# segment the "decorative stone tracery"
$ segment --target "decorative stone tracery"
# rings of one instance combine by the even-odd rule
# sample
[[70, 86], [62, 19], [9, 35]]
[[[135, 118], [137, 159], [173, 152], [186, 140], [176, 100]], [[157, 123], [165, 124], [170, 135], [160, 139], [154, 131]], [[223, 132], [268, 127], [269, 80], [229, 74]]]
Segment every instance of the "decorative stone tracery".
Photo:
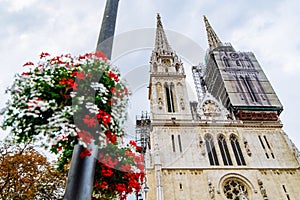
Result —
[[248, 196], [248, 190], [246, 184], [241, 181], [241, 180], [235, 178], [231, 178], [224, 181], [223, 186], [223, 192], [226, 198], [226, 199], [233, 200], [248, 200], [247, 194]]

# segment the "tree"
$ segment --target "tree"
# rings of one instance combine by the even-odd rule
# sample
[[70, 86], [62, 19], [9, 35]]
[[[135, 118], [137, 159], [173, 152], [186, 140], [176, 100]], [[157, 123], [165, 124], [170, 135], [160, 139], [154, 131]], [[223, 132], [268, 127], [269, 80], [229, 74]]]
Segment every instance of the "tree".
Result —
[[45, 156], [40, 153], [31, 146], [27, 145], [23, 145], [23, 147], [19, 145], [5, 144], [0, 144], [0, 199], [62, 199], [66, 180], [66, 174], [58, 171], [47, 160]]

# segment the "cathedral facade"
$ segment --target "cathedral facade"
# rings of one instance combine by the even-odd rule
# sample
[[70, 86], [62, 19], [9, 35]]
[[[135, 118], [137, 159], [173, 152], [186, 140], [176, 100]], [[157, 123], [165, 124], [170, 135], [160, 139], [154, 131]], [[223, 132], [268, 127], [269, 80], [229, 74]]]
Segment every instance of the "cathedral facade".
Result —
[[158, 14], [155, 44], [150, 60], [149, 98], [150, 102], [150, 133], [146, 143], [145, 152], [146, 178], [144, 185], [148, 187], [143, 193], [143, 199], [152, 200], [265, 200], [293, 200], [300, 199], [300, 159], [299, 152], [282, 129], [282, 125], [279, 116], [283, 108], [273, 89], [253, 53], [236, 51], [232, 45], [222, 43], [204, 16], [204, 21], [208, 37], [209, 49], [205, 59], [205, 63], [192, 68], [198, 98], [198, 102], [190, 102], [185, 81], [186, 77], [182, 61], [169, 44], [159, 15]]

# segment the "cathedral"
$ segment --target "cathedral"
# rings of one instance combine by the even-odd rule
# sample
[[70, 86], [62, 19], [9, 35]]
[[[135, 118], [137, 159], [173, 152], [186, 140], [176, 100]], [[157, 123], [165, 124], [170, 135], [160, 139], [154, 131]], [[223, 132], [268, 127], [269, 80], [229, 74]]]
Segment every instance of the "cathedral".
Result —
[[[161, 18], [157, 14], [157, 24], [154, 48], [150, 60], [149, 85], [150, 117], [146, 123], [140, 123], [144, 120], [138, 120], [137, 127], [147, 126], [149, 131], [146, 135], [139, 135], [144, 139], [144, 146], [146, 173], [146, 178], [143, 184], [143, 190], [137, 199], [156, 200], [295, 200], [300, 199], [300, 157], [299, 152], [282, 128], [282, 124], [279, 117], [283, 107], [255, 56], [252, 52], [246, 52], [236, 51], [232, 45], [221, 41], [206, 18], [204, 19], [209, 47], [206, 54], [204, 63], [192, 67], [192, 71], [197, 95], [197, 101], [190, 102], [187, 91], [185, 71], [181, 60], [169, 43], [162, 24]], [[140, 134], [147, 133], [141, 130]]]

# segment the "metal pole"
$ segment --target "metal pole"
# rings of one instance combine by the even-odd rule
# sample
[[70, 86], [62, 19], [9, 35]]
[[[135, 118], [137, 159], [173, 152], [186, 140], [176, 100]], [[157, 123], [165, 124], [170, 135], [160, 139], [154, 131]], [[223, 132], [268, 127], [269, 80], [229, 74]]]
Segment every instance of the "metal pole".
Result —
[[[84, 147], [78, 144], [74, 148], [71, 163], [64, 200], [87, 200], [91, 199], [93, 187], [94, 178], [96, 161], [98, 150], [97, 146], [92, 142], [88, 148], [92, 148], [92, 155], [82, 158], [78, 155], [83, 151]], [[107, 0], [101, 28], [97, 44], [96, 51], [100, 51], [104, 53], [108, 59], [111, 59], [113, 40], [115, 30], [115, 26], [117, 14], [119, 0]]]
[[89, 147], [89, 149], [92, 149], [91, 156], [87, 156], [83, 158], [82, 159], [79, 155], [84, 149], [85, 148], [81, 145], [77, 144], [74, 148], [72, 158], [71, 165], [68, 177], [68, 181], [66, 190], [64, 198], [64, 200], [86, 200], [91, 199], [92, 192], [94, 179], [95, 167], [97, 152], [98, 147], [96, 146], [92, 143]]

